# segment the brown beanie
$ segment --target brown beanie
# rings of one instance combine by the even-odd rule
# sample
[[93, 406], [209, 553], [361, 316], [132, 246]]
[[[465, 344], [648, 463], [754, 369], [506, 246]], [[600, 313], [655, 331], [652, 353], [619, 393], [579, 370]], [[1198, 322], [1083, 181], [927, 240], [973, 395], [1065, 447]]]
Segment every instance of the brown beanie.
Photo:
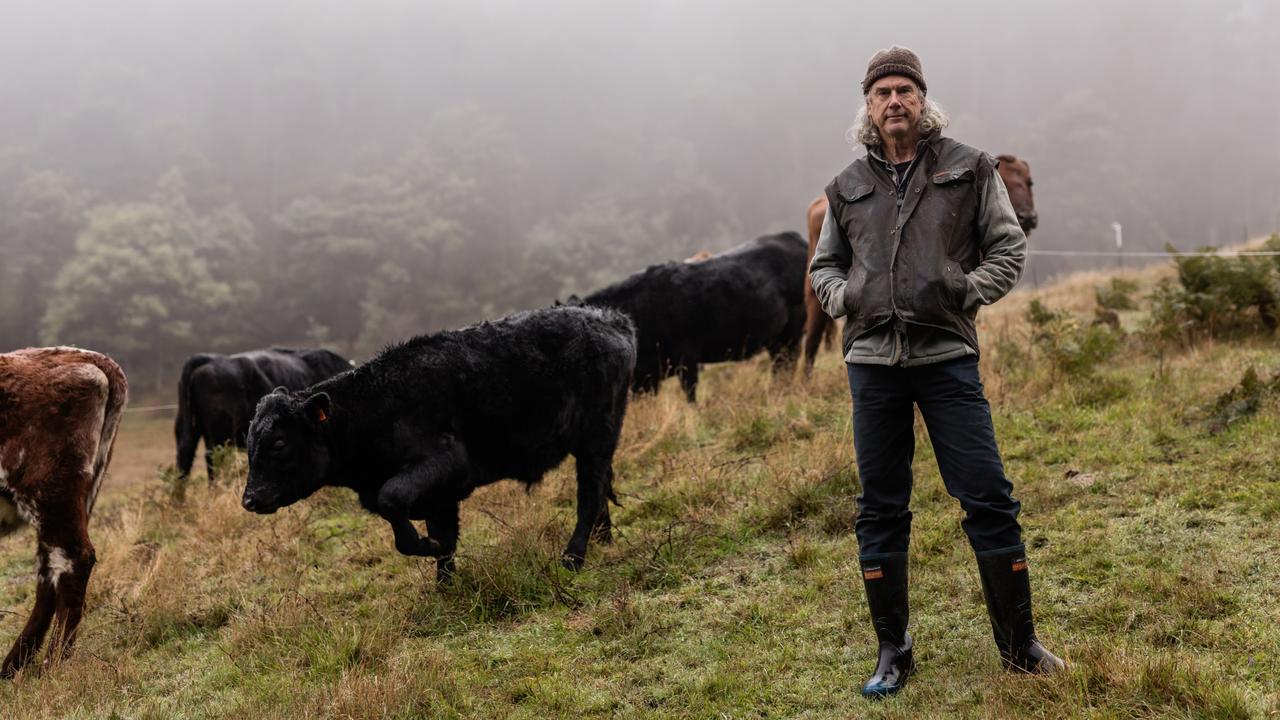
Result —
[[911, 49], [894, 45], [887, 49], [881, 49], [870, 58], [862, 86], [864, 94], [868, 93], [871, 87], [878, 79], [890, 75], [901, 75], [912, 79], [918, 86], [922, 93], [927, 93], [927, 88], [925, 83], [920, 59]]

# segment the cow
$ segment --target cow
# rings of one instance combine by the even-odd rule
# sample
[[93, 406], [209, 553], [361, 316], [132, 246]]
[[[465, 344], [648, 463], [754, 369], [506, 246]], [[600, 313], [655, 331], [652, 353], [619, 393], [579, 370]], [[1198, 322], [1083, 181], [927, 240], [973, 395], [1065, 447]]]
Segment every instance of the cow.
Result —
[[1036, 211], [1032, 189], [1033, 183], [1028, 163], [1012, 155], [1002, 154], [997, 157], [999, 173], [1005, 185], [1016, 216], [1025, 234], [1029, 235], [1038, 226], [1038, 215]]
[[[636, 355], [634, 329], [627, 316], [605, 309], [563, 306], [523, 312], [498, 321], [417, 337], [388, 348], [364, 365], [297, 392], [279, 388], [259, 402], [248, 433], [249, 474], [241, 505], [251, 512], [267, 514], [305, 498], [324, 485], [354, 489], [362, 506], [390, 523], [396, 549], [404, 555], [436, 557], [437, 581], [447, 581], [452, 574], [459, 529], [459, 503], [478, 487], [503, 479], [515, 479], [529, 488], [572, 453], [576, 461], [577, 523], [561, 561], [572, 570], [583, 566], [589, 538], [610, 542], [611, 521], [606, 501], [614, 501], [612, 460], [621, 432]], [[426, 520], [427, 536], [420, 536], [412, 520]]]
[[836, 342], [837, 331], [836, 324], [826, 314], [812, 286], [809, 265], [815, 253], [817, 244], [828, 208], [828, 201], [825, 195], [814, 200], [810, 205], [807, 212], [808, 247], [806, 259], [804, 291], [805, 312], [804, 361], [804, 373], [807, 378], [811, 373], [819, 345], [825, 337], [828, 349]]
[[[807, 212], [807, 223], [809, 235], [804, 288], [806, 313], [804, 349], [804, 372], [807, 377], [811, 373], [819, 345], [825, 336], [829, 347], [835, 340], [835, 323], [824, 311], [809, 280], [808, 267], [814, 255], [828, 207], [828, 199], [822, 195], [811, 203]], [[997, 169], [1005, 185], [1018, 222], [1027, 236], [1039, 224], [1032, 191], [1033, 183], [1028, 164], [1015, 156], [1004, 154], [997, 157]]]
[[45, 661], [46, 666], [70, 655], [84, 607], [87, 586], [96, 558], [88, 533], [89, 518], [112, 455], [116, 435], [128, 394], [128, 382], [120, 367], [104, 354], [65, 347], [20, 350], [0, 355], [0, 537], [27, 523], [36, 531], [37, 563], [35, 603], [26, 623], [0, 667], [0, 677], [11, 678], [34, 659], [52, 623], [53, 636]]
[[669, 262], [652, 266], [617, 283], [570, 302], [616, 309], [630, 316], [637, 329], [637, 364], [633, 387], [638, 392], [655, 392], [665, 377], [678, 375], [688, 402], [695, 403], [700, 364], [747, 358], [764, 349], [771, 354], [775, 375], [793, 368], [804, 327], [805, 241], [794, 231], [760, 237], [697, 263]]
[[206, 466], [209, 482], [214, 482], [213, 449], [225, 444], [233, 444], [239, 448], [245, 448], [248, 426], [258, 401], [276, 387], [298, 390], [352, 368], [352, 362], [329, 350], [275, 348], [250, 351], [233, 355], [199, 354], [189, 357], [184, 364], [178, 386], [178, 408], [174, 429], [177, 451], [176, 464], [181, 477], [186, 478], [191, 471], [198, 443], [204, 439]]

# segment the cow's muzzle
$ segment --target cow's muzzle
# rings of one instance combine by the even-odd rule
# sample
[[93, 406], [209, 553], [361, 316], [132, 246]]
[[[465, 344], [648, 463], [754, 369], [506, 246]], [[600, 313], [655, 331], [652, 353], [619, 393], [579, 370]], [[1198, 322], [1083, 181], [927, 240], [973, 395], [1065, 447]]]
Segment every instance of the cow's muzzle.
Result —
[[259, 494], [246, 491], [242, 499], [242, 507], [247, 510], [259, 514], [270, 514], [275, 512], [279, 507], [279, 503], [274, 500], [269, 500], [262, 497]]
[[1023, 214], [1018, 214], [1017, 217], [1020, 225], [1025, 232], [1029, 232], [1038, 226], [1038, 213], [1034, 212]]

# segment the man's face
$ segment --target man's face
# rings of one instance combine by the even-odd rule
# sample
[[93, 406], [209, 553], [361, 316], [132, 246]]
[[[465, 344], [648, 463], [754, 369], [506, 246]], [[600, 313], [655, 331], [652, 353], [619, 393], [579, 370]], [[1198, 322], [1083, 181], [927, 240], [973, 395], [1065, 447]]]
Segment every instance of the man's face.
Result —
[[909, 78], [899, 75], [890, 75], [879, 79], [872, 85], [867, 96], [868, 112], [874, 124], [882, 136], [890, 136], [896, 138], [904, 138], [917, 131], [923, 107], [923, 96], [914, 82]]

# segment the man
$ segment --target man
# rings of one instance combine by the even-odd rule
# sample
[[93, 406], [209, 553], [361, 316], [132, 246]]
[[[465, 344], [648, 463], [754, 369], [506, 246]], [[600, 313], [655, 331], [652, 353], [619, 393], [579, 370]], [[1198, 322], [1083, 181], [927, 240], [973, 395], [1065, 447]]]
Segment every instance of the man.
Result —
[[854, 438], [861, 484], [856, 532], [865, 590], [879, 645], [878, 663], [862, 694], [879, 698], [899, 691], [914, 668], [911, 637], [908, 632], [908, 551], [915, 405], [921, 410], [946, 488], [967, 513], [962, 525], [975, 552], [995, 640], [1006, 669], [1037, 673], [1061, 671], [1065, 664], [1037, 642], [1032, 621], [1027, 563], [1017, 517], [1020, 507], [1005, 476], [977, 366], [979, 346], [974, 323], [977, 307], [998, 301], [1014, 287], [1024, 266], [1026, 242], [992, 156], [940, 135], [948, 119], [929, 98], [920, 60], [910, 49], [894, 46], [872, 56], [862, 86], [865, 102], [850, 134], [868, 150], [826, 186], [829, 207], [811, 266], [812, 286], [829, 316], [847, 316], [843, 341], [854, 412]]

